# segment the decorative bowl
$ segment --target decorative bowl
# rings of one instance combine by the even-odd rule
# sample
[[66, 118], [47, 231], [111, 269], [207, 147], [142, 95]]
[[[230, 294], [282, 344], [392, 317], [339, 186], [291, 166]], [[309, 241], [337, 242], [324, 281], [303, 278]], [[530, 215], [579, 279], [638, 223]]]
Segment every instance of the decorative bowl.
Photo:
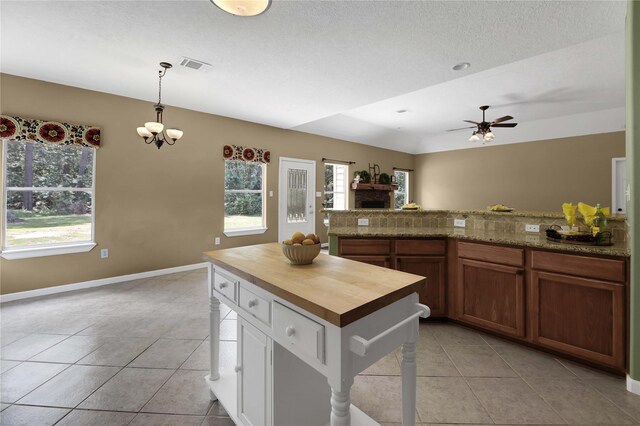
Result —
[[289, 260], [291, 264], [296, 265], [302, 265], [311, 264], [320, 252], [321, 248], [321, 244], [307, 245], [300, 245], [298, 246], [282, 244], [283, 253]]

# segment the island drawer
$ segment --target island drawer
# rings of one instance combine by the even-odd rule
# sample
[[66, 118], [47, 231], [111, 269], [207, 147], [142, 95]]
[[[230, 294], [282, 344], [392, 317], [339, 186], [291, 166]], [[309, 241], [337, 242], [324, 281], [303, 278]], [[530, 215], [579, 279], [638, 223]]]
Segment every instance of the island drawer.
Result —
[[234, 303], [237, 303], [237, 289], [239, 280], [225, 273], [221, 272], [217, 269], [215, 269], [214, 280], [213, 287], [214, 285], [215, 290], [224, 295], [228, 299]]
[[395, 253], [398, 255], [444, 255], [446, 249], [445, 240], [441, 239], [434, 240], [416, 239], [398, 239], [395, 243]]
[[463, 242], [458, 242], [458, 257], [500, 264], [520, 267], [524, 266], [524, 250], [519, 248], [515, 248], [491, 245]]
[[324, 364], [324, 326], [277, 302], [274, 302], [273, 311], [273, 326], [275, 339], [294, 353], [313, 359], [317, 359]]
[[573, 255], [540, 251], [531, 251], [531, 265], [532, 269], [561, 273], [589, 278], [601, 279], [611, 281], [623, 283], [626, 281], [626, 269], [624, 260], [601, 258], [587, 256]]
[[252, 315], [267, 324], [271, 324], [270, 318], [271, 306], [271, 302], [263, 297], [257, 295], [245, 288], [241, 286], [239, 292], [239, 306], [244, 309]]
[[383, 239], [342, 239], [341, 237], [339, 244], [339, 255], [389, 255], [391, 252], [391, 240]]

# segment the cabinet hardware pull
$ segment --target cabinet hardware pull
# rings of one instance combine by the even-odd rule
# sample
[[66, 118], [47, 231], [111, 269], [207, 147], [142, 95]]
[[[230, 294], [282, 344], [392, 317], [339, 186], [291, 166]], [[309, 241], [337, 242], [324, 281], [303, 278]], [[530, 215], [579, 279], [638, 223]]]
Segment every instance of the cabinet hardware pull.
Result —
[[227, 287], [227, 283], [225, 282], [221, 283], [220, 282], [219, 288], [222, 289], [226, 288]]
[[257, 305], [258, 303], [259, 302], [255, 299], [248, 301], [248, 307], [251, 308]]
[[287, 336], [291, 337], [292, 336], [295, 334], [295, 328], [292, 326], [287, 326], [285, 331]]
[[241, 366], [237, 365], [234, 368], [234, 369], [236, 373], [241, 371]]

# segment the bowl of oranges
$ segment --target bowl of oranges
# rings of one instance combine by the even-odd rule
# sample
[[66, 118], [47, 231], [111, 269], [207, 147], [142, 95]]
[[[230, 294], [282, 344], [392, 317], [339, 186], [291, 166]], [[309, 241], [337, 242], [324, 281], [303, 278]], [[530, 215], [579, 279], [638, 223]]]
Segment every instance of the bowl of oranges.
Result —
[[302, 265], [311, 264], [318, 255], [320, 253], [321, 247], [320, 241], [317, 235], [311, 233], [306, 235], [300, 232], [295, 232], [290, 239], [283, 241], [282, 245], [283, 253], [289, 260], [292, 265]]

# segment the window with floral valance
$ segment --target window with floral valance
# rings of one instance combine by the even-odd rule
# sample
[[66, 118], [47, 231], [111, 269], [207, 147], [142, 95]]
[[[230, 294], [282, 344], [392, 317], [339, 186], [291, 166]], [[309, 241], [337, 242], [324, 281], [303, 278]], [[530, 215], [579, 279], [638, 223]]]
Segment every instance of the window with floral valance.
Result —
[[95, 246], [93, 231], [94, 227], [95, 181], [95, 154], [100, 145], [100, 128], [91, 126], [0, 115], [0, 136], [2, 140], [4, 181], [3, 198], [5, 213], [3, 223], [2, 258], [11, 259], [88, 251]]
[[270, 164], [270, 151], [265, 149], [241, 146], [233, 145], [225, 145], [223, 148], [223, 156], [225, 160], [231, 160], [251, 162], [257, 162], [266, 164]]

